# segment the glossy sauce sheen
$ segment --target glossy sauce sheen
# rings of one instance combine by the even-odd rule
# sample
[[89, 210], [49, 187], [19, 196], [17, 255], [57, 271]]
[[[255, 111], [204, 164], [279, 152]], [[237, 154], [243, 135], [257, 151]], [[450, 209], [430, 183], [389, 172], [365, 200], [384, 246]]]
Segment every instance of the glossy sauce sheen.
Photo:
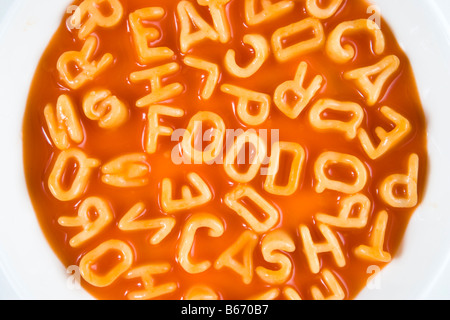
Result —
[[[201, 80], [204, 73], [184, 65], [179, 47], [179, 29], [176, 8], [177, 0], [121, 0], [125, 13], [120, 24], [110, 29], [96, 27], [94, 34], [100, 42], [94, 60], [108, 52], [114, 56], [114, 65], [79, 90], [68, 90], [61, 81], [56, 66], [57, 60], [64, 51], [80, 50], [84, 43], [66, 25], [66, 15], [39, 63], [30, 93], [24, 121], [24, 166], [30, 195], [42, 228], [51, 246], [65, 266], [78, 265], [83, 255], [109, 239], [121, 239], [135, 249], [133, 267], [148, 263], [169, 262], [172, 267], [169, 273], [155, 276], [155, 285], [176, 281], [179, 287], [174, 293], [159, 297], [163, 299], [180, 299], [195, 284], [209, 285], [223, 299], [243, 299], [266, 291], [270, 287], [255, 274], [250, 285], [245, 285], [238, 274], [227, 268], [217, 270], [213, 267], [197, 275], [188, 274], [175, 260], [182, 228], [190, 215], [196, 212], [210, 212], [224, 221], [225, 233], [219, 238], [210, 237], [203, 228], [197, 232], [192, 253], [193, 261], [214, 261], [247, 228], [241, 218], [223, 203], [223, 196], [236, 185], [226, 174], [222, 165], [176, 165], [171, 162], [170, 153], [177, 143], [160, 136], [157, 153], [148, 156], [151, 171], [149, 184], [142, 188], [115, 188], [102, 183], [100, 170], [94, 171], [86, 192], [80, 199], [62, 203], [53, 197], [46, 184], [58, 150], [52, 145], [42, 110], [49, 103], [55, 105], [59, 95], [68, 94], [78, 108], [85, 135], [84, 141], [78, 146], [89, 156], [101, 160], [102, 165], [123, 154], [143, 152], [147, 108], [137, 108], [134, 103], [148, 93], [148, 82], [130, 83], [129, 74], [150, 67], [139, 65], [127, 17], [134, 11], [151, 5], [163, 7], [167, 13], [163, 19], [152, 23], [162, 30], [161, 39], [154, 45], [170, 47], [175, 53], [174, 60], [182, 67], [176, 75], [168, 77], [167, 83], [180, 82], [186, 87], [184, 93], [164, 104], [185, 109], [185, 116], [179, 119], [162, 117], [160, 122], [173, 128], [186, 128], [191, 117], [199, 111], [211, 111], [221, 115], [227, 129], [247, 128], [235, 115], [236, 99], [220, 91], [219, 86], [210, 100], [204, 101], [198, 97], [204, 84]], [[304, 1], [297, 1], [293, 11], [273, 21], [249, 28], [244, 23], [244, 1], [232, 1], [227, 7], [233, 39], [226, 45], [206, 40], [194, 46], [189, 54], [220, 64], [221, 76], [219, 84], [229, 83], [272, 95], [278, 85], [293, 78], [300, 60], [308, 62], [307, 85], [317, 73], [325, 78], [322, 88], [296, 120], [289, 119], [272, 103], [269, 117], [258, 129], [280, 129], [280, 141], [298, 142], [306, 151], [306, 160], [297, 191], [290, 197], [273, 196], [262, 189], [266, 177], [258, 174], [250, 184], [280, 211], [281, 217], [277, 227], [287, 232], [295, 242], [296, 250], [292, 253], [285, 253], [293, 263], [292, 277], [285, 285], [274, 286], [281, 289], [288, 284], [296, 288], [304, 299], [312, 299], [310, 286], [317, 286], [327, 295], [320, 273], [316, 275], [309, 270], [298, 228], [301, 223], [310, 227], [314, 241], [321, 241], [314, 216], [319, 212], [337, 215], [343, 194], [328, 190], [320, 194], [315, 192], [314, 162], [322, 152], [331, 151], [351, 154], [362, 160], [369, 170], [368, 182], [362, 193], [369, 197], [373, 205], [367, 226], [361, 230], [332, 228], [342, 241], [347, 263], [343, 268], [337, 267], [330, 253], [319, 255], [321, 263], [334, 273], [343, 287], [348, 300], [354, 298], [373, 274], [369, 266], [376, 264], [356, 258], [352, 252], [356, 246], [368, 243], [375, 214], [387, 209], [389, 217], [384, 249], [395, 258], [406, 227], [414, 209], [395, 209], [386, 205], [378, 194], [378, 185], [388, 175], [406, 172], [408, 155], [417, 152], [420, 160], [418, 185], [419, 203], [423, 195], [427, 164], [425, 120], [409, 61], [400, 48], [386, 22], [382, 20], [381, 28], [386, 39], [386, 48], [383, 56], [394, 54], [401, 60], [400, 68], [375, 106], [369, 107], [353, 83], [342, 78], [344, 72], [376, 63], [381, 59], [371, 51], [371, 37], [363, 32], [345, 37], [344, 41], [354, 45], [357, 52], [354, 60], [341, 66], [329, 59], [323, 49], [285, 63], [278, 63], [272, 53], [257, 74], [248, 79], [237, 79], [224, 70], [223, 59], [227, 50], [232, 48], [236, 51], [237, 63], [243, 66], [253, 58], [249, 48], [242, 45], [242, 37], [248, 33], [262, 34], [269, 41], [276, 29], [308, 17]], [[365, 112], [363, 127], [373, 136], [374, 129], [380, 125], [389, 131], [390, 126], [378, 110], [383, 106], [389, 106], [409, 120], [413, 130], [404, 141], [380, 159], [372, 160], [366, 155], [358, 139], [348, 141], [342, 133], [315, 130], [310, 124], [307, 116], [312, 105], [321, 98], [358, 102]], [[148, 244], [153, 231], [124, 232], [118, 229], [117, 224], [125, 213], [139, 201], [143, 201], [148, 209], [142, 218], [165, 216], [160, 204], [161, 180], [171, 178], [176, 190], [187, 181], [187, 172], [196, 172], [207, 182], [213, 192], [213, 200], [199, 208], [174, 214], [176, 225], [170, 234], [158, 246]], [[113, 210], [114, 222], [80, 248], [70, 248], [69, 241], [81, 228], [64, 228], [57, 223], [60, 216], [75, 216], [80, 202], [88, 196], [98, 196], [107, 200]], [[131, 117], [125, 124], [115, 130], [105, 130], [84, 116], [81, 105], [84, 94], [94, 88], [106, 88], [127, 103]], [[368, 2], [347, 0], [334, 17], [323, 21], [326, 37], [340, 22], [370, 17], [372, 13], [367, 14]], [[129, 292], [140, 288], [139, 280], [121, 277], [107, 288], [96, 288], [82, 281], [83, 286], [95, 297], [121, 299]], [[254, 266], [277, 267], [263, 260], [260, 241], [254, 252]], [[116, 259], [107, 255], [96, 266], [100, 272]], [[206, 21], [212, 21], [207, 9], [194, 4]], [[337, 168], [329, 174], [347, 176], [345, 169]], [[345, 119], [346, 115], [329, 113], [328, 117]], [[288, 168], [289, 156], [284, 160]], [[376, 263], [381, 269], [386, 264]]]

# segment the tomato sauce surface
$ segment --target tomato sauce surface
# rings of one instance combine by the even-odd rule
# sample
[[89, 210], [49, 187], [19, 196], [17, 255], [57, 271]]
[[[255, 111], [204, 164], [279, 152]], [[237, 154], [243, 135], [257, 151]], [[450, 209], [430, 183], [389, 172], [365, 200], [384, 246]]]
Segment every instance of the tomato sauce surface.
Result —
[[[288, 285], [296, 289], [304, 299], [312, 299], [311, 286], [318, 286], [326, 294], [321, 273], [315, 275], [309, 270], [299, 231], [299, 225], [308, 225], [316, 242], [322, 241], [315, 218], [316, 213], [339, 214], [339, 203], [346, 195], [330, 190], [318, 194], [315, 190], [314, 162], [323, 152], [334, 151], [358, 157], [368, 167], [368, 182], [361, 192], [371, 199], [372, 206], [367, 226], [361, 229], [342, 229], [331, 227], [340, 240], [346, 260], [345, 267], [337, 267], [330, 253], [319, 254], [321, 266], [331, 270], [343, 288], [347, 299], [355, 298], [373, 274], [371, 266], [383, 268], [386, 264], [361, 260], [352, 253], [356, 246], [369, 243], [375, 215], [383, 209], [390, 214], [383, 248], [395, 259], [405, 230], [415, 208], [407, 209], [392, 208], [381, 199], [378, 190], [381, 181], [391, 174], [407, 172], [408, 155], [417, 153], [420, 160], [418, 187], [419, 202], [424, 193], [427, 166], [426, 123], [409, 60], [398, 44], [392, 31], [385, 21], [381, 19], [381, 29], [386, 39], [386, 49], [381, 57], [373, 53], [371, 35], [364, 32], [346, 34], [342, 41], [351, 44], [356, 50], [355, 57], [349, 63], [337, 64], [330, 59], [323, 48], [283, 63], [278, 62], [272, 53], [257, 73], [248, 79], [237, 79], [223, 68], [223, 59], [228, 49], [235, 49], [237, 65], [245, 65], [254, 58], [250, 47], [241, 43], [245, 33], [260, 34], [270, 41], [274, 30], [309, 17], [303, 1], [295, 1], [295, 9], [279, 18], [256, 26], [246, 26], [244, 15], [244, 1], [231, 1], [226, 7], [231, 29], [231, 40], [224, 44], [207, 40], [195, 45], [187, 54], [219, 64], [221, 70], [219, 84], [209, 101], [199, 98], [205, 79], [205, 72], [184, 65], [179, 41], [180, 25], [176, 13], [177, 0], [122, 0], [124, 15], [120, 23], [112, 28], [97, 27], [92, 34], [99, 40], [94, 60], [106, 53], [112, 53], [114, 64], [78, 90], [69, 89], [61, 80], [56, 65], [59, 58], [66, 51], [79, 51], [85, 42], [77, 38], [77, 30], [68, 28], [65, 17], [41, 58], [31, 87], [23, 125], [24, 165], [30, 196], [42, 228], [52, 248], [65, 266], [78, 265], [83, 256], [106, 240], [119, 239], [130, 245], [134, 253], [133, 267], [151, 263], [167, 262], [172, 266], [169, 272], [155, 276], [155, 285], [171, 282], [177, 282], [177, 290], [159, 299], [180, 299], [192, 287], [199, 284], [210, 286], [222, 299], [244, 299], [265, 292], [271, 287], [282, 289]], [[147, 155], [151, 170], [149, 183], [145, 187], [119, 188], [102, 183], [100, 170], [95, 170], [82, 197], [69, 202], [58, 201], [49, 190], [47, 182], [58, 151], [50, 138], [43, 111], [48, 103], [55, 105], [59, 95], [68, 94], [78, 108], [85, 139], [76, 147], [104, 164], [124, 154], [145, 152], [145, 133], [147, 125], [147, 108], [136, 108], [135, 102], [150, 92], [148, 81], [133, 83], [130, 79], [131, 73], [173, 61], [180, 65], [180, 70], [166, 79], [164, 83], [180, 82], [185, 88], [182, 94], [162, 104], [183, 109], [186, 115], [179, 118], [161, 116], [160, 123], [174, 129], [187, 128], [190, 118], [200, 111], [211, 111], [221, 116], [227, 129], [278, 129], [280, 141], [297, 142], [304, 148], [306, 155], [298, 188], [292, 196], [276, 196], [263, 191], [265, 176], [259, 174], [249, 184], [279, 210], [280, 218], [276, 228], [286, 231], [295, 242], [296, 251], [284, 254], [291, 260], [293, 267], [290, 279], [283, 285], [268, 285], [254, 272], [251, 284], [244, 284], [239, 274], [228, 268], [217, 270], [213, 267], [199, 274], [190, 274], [181, 267], [176, 258], [181, 232], [187, 219], [196, 212], [209, 212], [224, 221], [225, 231], [221, 237], [210, 237], [205, 229], [198, 229], [191, 255], [193, 262], [208, 260], [212, 263], [248, 228], [243, 219], [224, 204], [223, 197], [237, 185], [224, 171], [223, 165], [173, 164], [171, 154], [178, 143], [169, 137], [159, 137], [157, 151]], [[362, 105], [365, 115], [362, 125], [376, 144], [375, 127], [392, 129], [392, 125], [380, 112], [380, 107], [389, 106], [409, 120], [412, 130], [408, 137], [379, 159], [373, 160], [368, 157], [358, 139], [348, 140], [342, 132], [316, 130], [309, 121], [308, 112], [317, 100], [326, 98], [354, 102]], [[318, 74], [324, 78], [321, 88], [296, 120], [288, 119], [272, 102], [268, 119], [259, 126], [247, 126], [236, 115], [237, 99], [221, 91], [220, 84], [231, 84], [272, 95], [279, 84], [293, 79], [300, 61], [308, 63], [306, 85]], [[148, 23], [162, 31], [159, 39], [153, 45], [170, 47], [176, 53], [172, 59], [150, 65], [140, 65], [127, 18], [130, 13], [149, 6], [165, 8], [164, 18]], [[112, 209], [114, 220], [98, 235], [79, 248], [72, 248], [68, 241], [82, 229], [63, 227], [57, 221], [62, 216], [76, 216], [81, 201], [90, 195], [104, 198]], [[396, 55], [400, 60], [400, 68], [388, 82], [376, 106], [368, 106], [364, 97], [354, 83], [343, 78], [343, 72], [375, 64], [386, 55]], [[174, 198], [179, 197], [181, 185], [189, 184], [186, 176], [190, 171], [199, 174], [212, 190], [213, 198], [206, 204], [194, 209], [167, 215], [161, 207], [161, 181], [166, 178], [171, 179], [175, 190]], [[101, 129], [96, 122], [86, 118], [81, 107], [84, 95], [95, 88], [105, 88], [124, 101], [129, 111], [129, 120], [116, 129]], [[138, 202], [143, 202], [147, 209], [140, 219], [172, 216], [177, 220], [173, 231], [158, 245], [148, 243], [156, 230], [123, 231], [118, 228], [118, 223], [125, 213]], [[334, 16], [322, 21], [326, 37], [341, 22], [371, 17], [373, 12], [368, 13], [369, 2], [346, 0]], [[122, 277], [106, 288], [95, 287], [82, 280], [83, 287], [97, 299], [125, 299], [128, 293], [141, 288], [140, 280]], [[276, 270], [277, 266], [264, 260], [261, 251], [261, 235], [253, 255], [253, 268], [260, 266]], [[94, 266], [97, 272], [105, 272], [118, 256], [111, 254], [104, 257]], [[329, 168], [328, 174], [336, 178], [352, 180], [352, 173], [344, 168]], [[285, 181], [291, 159], [281, 160], [280, 182]], [[207, 22], [212, 23], [207, 7], [200, 6], [194, 1], [195, 8]], [[293, 39], [288, 39], [286, 46], [312, 36], [306, 32]], [[334, 119], [348, 119], [348, 115], [330, 112], [324, 116]], [[296, 96], [287, 99], [295, 102]], [[71, 175], [67, 173], [68, 184]]]

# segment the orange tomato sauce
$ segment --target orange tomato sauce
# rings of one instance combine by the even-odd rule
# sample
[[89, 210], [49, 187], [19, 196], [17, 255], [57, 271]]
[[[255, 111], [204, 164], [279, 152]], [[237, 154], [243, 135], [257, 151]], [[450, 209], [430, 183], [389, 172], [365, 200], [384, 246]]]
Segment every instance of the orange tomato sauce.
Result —
[[[245, 285], [237, 273], [227, 268], [216, 270], [213, 266], [201, 274], [189, 274], [181, 267], [176, 258], [180, 235], [187, 219], [196, 212], [208, 212], [220, 218], [226, 227], [222, 237], [210, 237], [203, 228], [196, 233], [191, 261], [209, 260], [212, 264], [248, 227], [243, 219], [224, 204], [223, 197], [237, 185], [227, 176], [222, 165], [172, 164], [169, 154], [178, 143], [167, 137], [159, 137], [157, 153], [147, 155], [151, 171], [148, 186], [136, 188], [117, 188], [102, 183], [100, 170], [95, 169], [84, 196], [72, 201], [62, 202], [53, 197], [47, 185], [48, 177], [59, 150], [52, 144], [42, 109], [49, 103], [54, 105], [61, 94], [68, 94], [77, 106], [85, 136], [83, 142], [76, 146], [89, 156], [98, 159], [104, 164], [121, 155], [145, 151], [146, 108], [136, 108], [135, 102], [149, 93], [148, 82], [131, 83], [130, 73], [148, 68], [139, 64], [127, 16], [138, 9], [150, 6], [160, 6], [167, 12], [162, 19], [151, 23], [162, 31], [156, 46], [167, 46], [175, 52], [173, 60], [180, 65], [180, 71], [167, 78], [167, 83], [180, 82], [185, 88], [182, 94], [162, 104], [181, 108], [186, 112], [182, 118], [161, 117], [161, 124], [174, 128], [187, 128], [190, 118], [200, 111], [212, 111], [221, 116], [227, 129], [249, 128], [236, 116], [237, 99], [224, 93], [217, 87], [211, 99], [204, 101], [198, 97], [204, 84], [203, 72], [185, 65], [179, 45], [180, 26], [176, 13], [177, 0], [122, 0], [124, 16], [119, 24], [112, 28], [97, 27], [93, 34], [99, 41], [94, 60], [107, 52], [113, 55], [114, 63], [94, 80], [77, 90], [68, 89], [59, 77], [56, 62], [63, 52], [82, 49], [83, 41], [78, 39], [76, 30], [70, 30], [66, 24], [67, 14], [44, 53], [38, 67], [31, 87], [23, 125], [24, 167], [30, 196], [43, 231], [50, 245], [65, 266], [78, 265], [83, 256], [106, 240], [119, 239], [130, 245], [134, 252], [133, 267], [151, 263], [168, 263], [172, 266], [168, 273], [155, 276], [155, 285], [176, 281], [178, 290], [158, 299], [180, 299], [195, 284], [209, 285], [222, 299], [244, 299], [265, 292], [271, 287], [282, 289], [288, 285], [296, 289], [303, 299], [312, 299], [311, 286], [317, 286], [327, 295], [321, 274], [314, 274], [309, 270], [299, 231], [301, 223], [308, 226], [316, 243], [322, 241], [314, 216], [319, 212], [337, 216], [343, 194], [328, 190], [319, 194], [315, 190], [314, 162], [325, 150], [347, 153], [360, 158], [369, 170], [368, 182], [362, 192], [373, 202], [367, 226], [362, 229], [342, 229], [331, 227], [340, 240], [346, 260], [345, 267], [338, 267], [329, 253], [319, 255], [321, 265], [331, 270], [344, 289], [346, 300], [355, 298], [373, 274], [368, 269], [371, 264], [383, 268], [386, 264], [361, 260], [353, 254], [354, 248], [369, 241], [375, 215], [385, 209], [389, 215], [384, 247], [395, 259], [406, 227], [415, 209], [394, 209], [380, 199], [378, 188], [382, 180], [393, 173], [406, 173], [408, 157], [412, 152], [418, 154], [420, 160], [418, 186], [419, 203], [423, 196], [427, 169], [426, 123], [410, 63], [386, 22], [381, 19], [381, 28], [386, 40], [386, 48], [382, 57], [392, 54], [400, 59], [400, 68], [388, 82], [378, 103], [371, 108], [353, 83], [342, 78], [344, 72], [377, 63], [381, 57], [372, 53], [371, 36], [364, 32], [346, 35], [342, 41], [354, 45], [357, 53], [352, 61], [342, 65], [334, 63], [322, 49], [283, 63], [277, 62], [272, 52], [257, 74], [248, 79], [238, 79], [227, 72], [223, 65], [224, 54], [231, 48], [235, 50], [238, 65], [246, 65], [253, 57], [250, 48], [242, 44], [243, 35], [250, 33], [263, 35], [269, 42], [274, 30], [308, 17], [304, 1], [296, 1], [294, 10], [273, 21], [250, 27], [244, 24], [244, 1], [231, 1], [227, 8], [232, 37], [229, 43], [223, 44], [206, 40], [194, 46], [188, 54], [219, 64], [221, 72], [219, 85], [227, 83], [272, 95], [277, 86], [294, 78], [299, 62], [304, 61], [308, 63], [307, 84], [318, 74], [325, 79], [320, 90], [296, 120], [289, 119], [272, 102], [269, 118], [254, 129], [279, 129], [279, 141], [297, 142], [305, 149], [306, 155], [298, 189], [292, 196], [284, 197], [269, 194], [262, 189], [266, 177], [259, 174], [249, 184], [280, 211], [280, 219], [276, 227], [287, 232], [295, 242], [296, 251], [284, 254], [292, 261], [293, 269], [290, 279], [283, 285], [268, 285], [254, 272], [252, 283]], [[342, 133], [334, 131], [317, 131], [308, 121], [309, 110], [316, 101], [323, 98], [357, 102], [363, 107], [365, 114], [362, 126], [376, 143], [375, 128], [379, 126], [389, 130], [391, 125], [378, 110], [387, 105], [408, 119], [413, 127], [407, 138], [381, 158], [372, 161], [365, 153], [358, 139], [347, 140]], [[80, 202], [90, 196], [100, 196], [108, 202], [113, 211], [114, 222], [79, 248], [72, 248], [68, 241], [82, 229], [62, 227], [58, 222], [60, 216], [76, 216]], [[81, 105], [84, 94], [95, 88], [106, 88], [126, 102], [129, 112], [129, 120], [117, 129], [103, 129], [83, 115]], [[164, 178], [171, 178], [176, 191], [173, 198], [179, 197], [181, 185], [188, 183], [186, 174], [195, 171], [206, 181], [213, 193], [213, 200], [200, 207], [168, 215], [163, 210], [160, 203], [161, 183]], [[171, 216], [176, 219], [176, 225], [170, 234], [157, 246], [148, 242], [155, 230], [122, 231], [116, 226], [125, 213], [139, 201], [145, 202], [147, 210], [141, 219]], [[82, 280], [83, 287], [97, 299], [126, 299], [126, 294], [141, 288], [139, 279], [127, 279], [123, 275], [107, 288], [97, 288]], [[334, 16], [322, 21], [326, 37], [340, 22], [371, 17], [367, 12], [369, 4], [364, 1], [346, 0]], [[261, 252], [261, 235], [253, 255], [253, 267], [278, 268], [263, 259]], [[108, 269], [117, 257], [106, 255], [96, 266], [98, 272]], [[352, 180], [343, 168], [330, 168], [330, 175]], [[208, 10], [193, 2], [205, 21], [212, 22]], [[328, 117], [345, 119], [346, 115], [329, 113]], [[285, 157], [280, 168], [289, 167], [289, 157]], [[70, 183], [70, 172], [65, 179]]]

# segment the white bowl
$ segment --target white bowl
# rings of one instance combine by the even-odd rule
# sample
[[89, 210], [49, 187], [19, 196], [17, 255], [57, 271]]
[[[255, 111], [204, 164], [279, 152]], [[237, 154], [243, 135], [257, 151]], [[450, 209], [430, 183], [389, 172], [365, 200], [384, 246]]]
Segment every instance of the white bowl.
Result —
[[[397, 256], [358, 297], [361, 299], [450, 299], [450, 212], [448, 208], [450, 196], [450, 107], [449, 103], [450, 79], [450, 3], [446, 0], [376, 0], [382, 15], [393, 29], [398, 41], [411, 60], [428, 122], [429, 174], [425, 198], [413, 216]], [[67, 0], [1, 0], [0, 9], [0, 39], [0, 134], [2, 155], [0, 159], [1, 168], [0, 189], [0, 299], [91, 299], [90, 295], [82, 289], [73, 286], [70, 277], [45, 240], [28, 197], [23, 170], [22, 151], [22, 119], [31, 81], [40, 58], [71, 1]], [[5, 11], [9, 3], [9, 11]]]

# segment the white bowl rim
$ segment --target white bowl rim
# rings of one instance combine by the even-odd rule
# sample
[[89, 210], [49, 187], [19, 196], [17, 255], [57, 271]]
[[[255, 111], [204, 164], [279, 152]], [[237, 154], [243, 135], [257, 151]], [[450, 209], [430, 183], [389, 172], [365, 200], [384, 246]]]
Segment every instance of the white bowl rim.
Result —
[[[449, 127], [446, 120], [450, 115], [447, 103], [447, 92], [450, 87], [450, 16], [442, 13], [439, 1], [407, 0], [374, 0], [383, 16], [394, 31], [398, 41], [409, 57], [413, 67], [428, 123], [429, 175], [426, 195], [422, 203], [415, 213], [407, 229], [399, 256], [392, 261], [357, 298], [362, 299], [425, 299], [445, 296], [450, 298], [450, 292], [443, 290], [442, 283], [450, 284], [450, 247], [450, 233], [445, 231], [450, 225], [450, 217], [447, 213], [445, 200], [450, 196], [446, 183], [450, 180], [450, 152]], [[0, 26], [0, 134], [1, 144], [7, 153], [0, 160], [4, 168], [0, 185], [1, 202], [0, 245], [0, 271], [5, 275], [18, 298], [23, 299], [92, 299], [89, 294], [70, 285], [71, 278], [48, 244], [42, 233], [28, 197], [23, 171], [22, 152], [22, 119], [29, 88], [40, 57], [61, 20], [71, 1], [51, 0], [42, 1], [28, 0], [16, 0]]]

